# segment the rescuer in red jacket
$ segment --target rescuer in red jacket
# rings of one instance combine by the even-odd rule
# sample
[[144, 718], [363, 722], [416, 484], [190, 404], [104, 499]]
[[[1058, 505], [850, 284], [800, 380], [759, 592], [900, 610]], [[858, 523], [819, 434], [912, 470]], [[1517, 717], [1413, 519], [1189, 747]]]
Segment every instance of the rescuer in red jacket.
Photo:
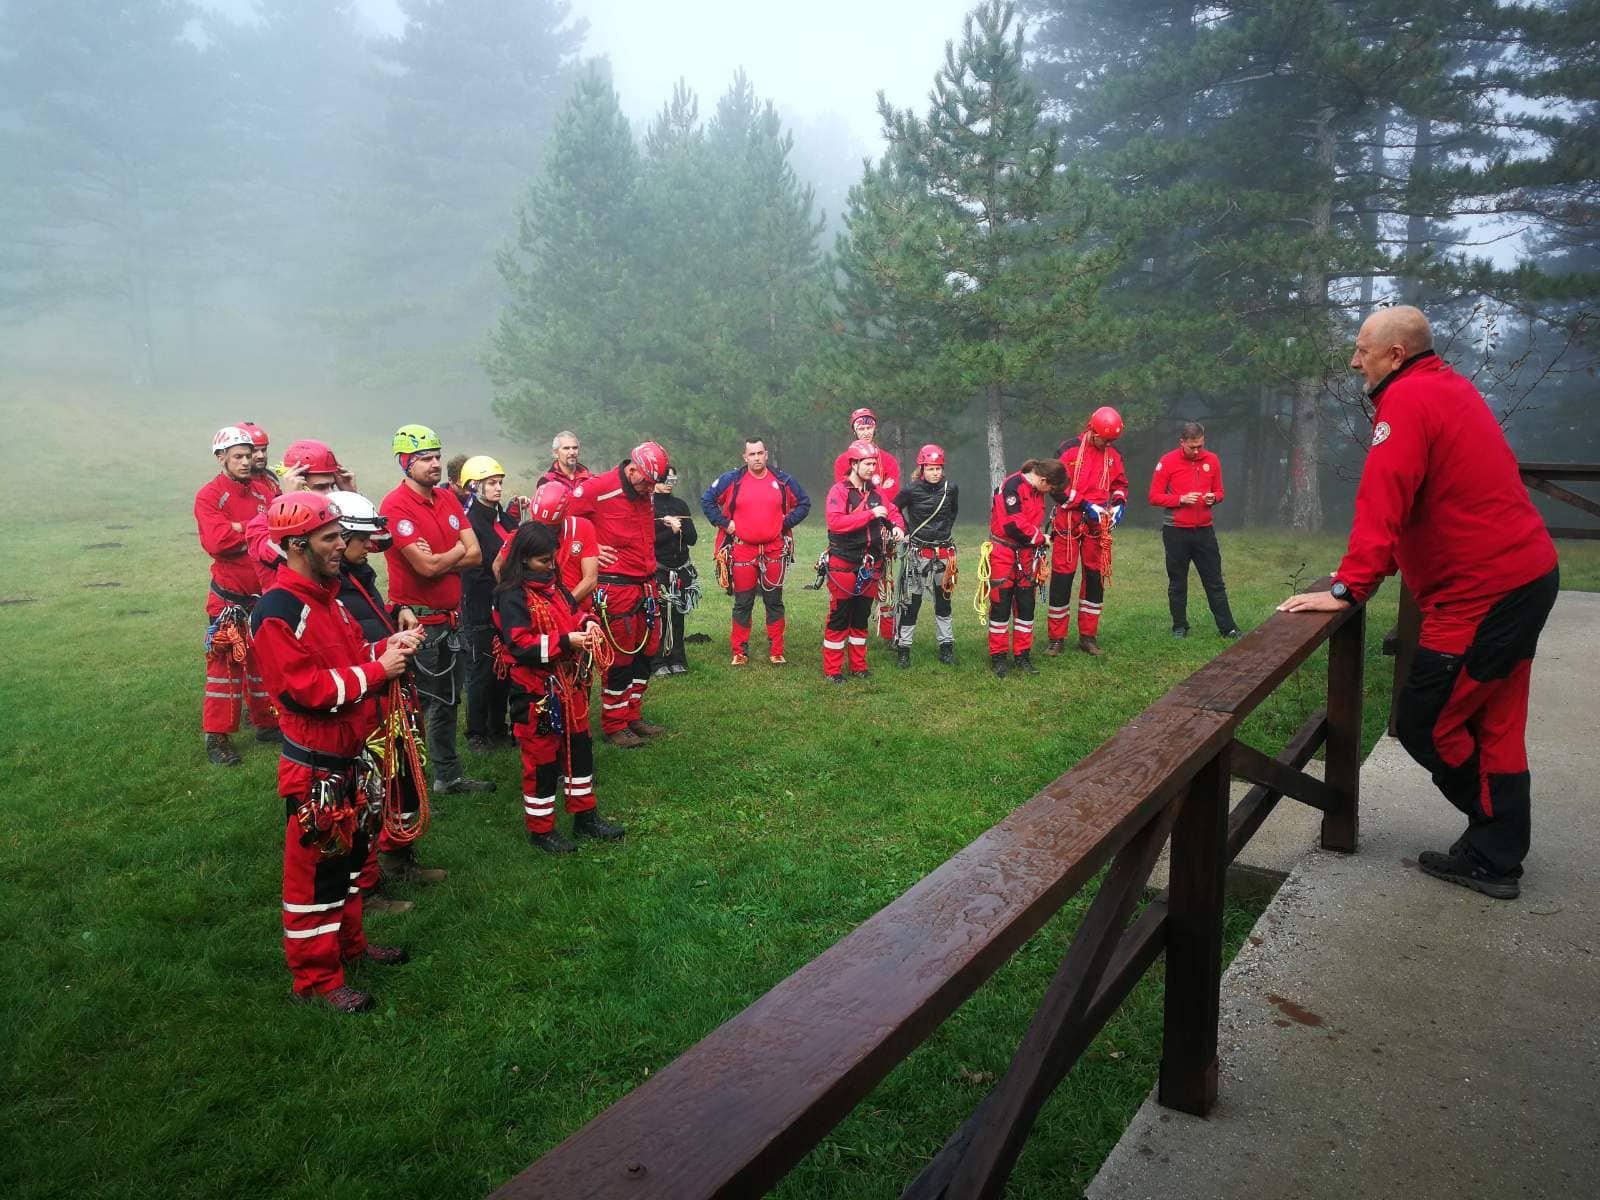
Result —
[[247, 703], [259, 742], [277, 741], [278, 718], [260, 678], [249, 635], [248, 617], [261, 591], [248, 553], [246, 529], [251, 521], [264, 513], [274, 495], [252, 475], [253, 440], [248, 430], [232, 425], [215, 433], [212, 450], [222, 469], [197, 492], [194, 503], [194, 514], [202, 548], [212, 558], [206, 612], [209, 619], [206, 644], [202, 723], [208, 760], [214, 765], [235, 766], [242, 761], [229, 736], [239, 729], [241, 704]]
[[1423, 851], [1417, 860], [1424, 872], [1495, 898], [1516, 898], [1530, 839], [1530, 781], [1525, 738], [1531, 661], [1560, 584], [1555, 548], [1520, 479], [1517, 462], [1496, 419], [1474, 386], [1433, 354], [1431, 328], [1420, 310], [1400, 305], [1374, 313], [1361, 327], [1350, 366], [1363, 375], [1375, 407], [1372, 439], [1358, 488], [1349, 544], [1328, 592], [1297, 594], [1279, 606], [1280, 611], [1331, 611], [1367, 600], [1387, 574], [1401, 572], [1416, 598], [1422, 617], [1419, 645], [1395, 709], [1399, 739], [1469, 824], [1448, 851]]
[[649, 658], [660, 647], [661, 621], [656, 575], [653, 486], [665, 477], [669, 464], [667, 453], [657, 442], [643, 442], [614, 470], [592, 477], [574, 487], [566, 514], [591, 521], [599, 541], [600, 575], [592, 605], [614, 650], [613, 662], [602, 683], [601, 725], [604, 741], [623, 749], [643, 746], [645, 739], [666, 731], [642, 719], [641, 710], [649, 679]]
[[511, 723], [522, 754], [524, 817], [529, 842], [549, 854], [570, 853], [576, 845], [555, 829], [556, 791], [564, 785], [566, 810], [573, 815], [574, 834], [608, 841], [622, 839], [625, 829], [601, 818], [596, 808], [588, 674], [593, 654], [602, 646], [605, 637], [595, 616], [581, 610], [560, 580], [555, 561], [557, 532], [536, 520], [521, 526], [510, 541], [501, 579], [494, 592], [494, 621], [500, 647], [498, 654], [511, 682]]
[[559, 484], [568, 492], [584, 481], [593, 477], [593, 472], [579, 460], [580, 446], [579, 440], [574, 433], [565, 430], [555, 435], [552, 444], [553, 459], [550, 467], [536, 482], [536, 486], [551, 482]]
[[269, 465], [269, 455], [270, 441], [268, 432], [254, 422], [242, 421], [236, 423], [237, 427], [243, 430], [251, 436], [253, 453], [252, 466], [252, 476], [255, 481], [261, 484], [275, 497], [282, 493], [283, 489], [277, 475]]
[[[895, 457], [876, 443], [878, 424], [872, 409], [863, 407], [853, 411], [850, 420], [855, 439], [873, 446], [878, 456], [874, 475], [870, 482], [886, 500], [892, 501], [905, 481], [899, 464]], [[886, 598], [886, 589], [880, 589], [880, 602], [877, 607], [878, 635], [888, 641], [894, 637], [894, 607]], [[850, 467], [849, 448], [836, 458], [834, 479], [838, 482], [847, 479]], [[891, 571], [895, 548], [892, 544], [887, 550], [888, 560], [885, 564], [885, 578], [891, 578], [886, 572]]]
[[[527, 504], [528, 518], [552, 529], [557, 537], [556, 565], [563, 585], [571, 595], [579, 612], [586, 613], [592, 610], [591, 598], [598, 585], [599, 569], [599, 544], [592, 522], [585, 518], [570, 516], [566, 511], [572, 490], [568, 485], [548, 480], [541, 483]], [[501, 547], [494, 561], [493, 568], [497, 579], [501, 577], [510, 545], [509, 538]]]
[[1048, 599], [1048, 656], [1055, 656], [1062, 650], [1069, 626], [1072, 584], [1080, 560], [1084, 570], [1078, 609], [1079, 648], [1094, 657], [1103, 654], [1096, 639], [1104, 600], [1104, 581], [1110, 566], [1110, 530], [1121, 522], [1129, 488], [1122, 459], [1111, 443], [1121, 435], [1124, 423], [1114, 408], [1102, 407], [1093, 412], [1084, 433], [1061, 444], [1059, 455], [1067, 470], [1067, 494], [1057, 503], [1052, 522], [1051, 572]]
[[843, 683], [847, 648], [850, 672], [860, 677], [867, 677], [867, 628], [874, 600], [878, 597], [889, 547], [905, 538], [903, 520], [898, 510], [872, 480], [881, 474], [875, 445], [859, 439], [846, 450], [852, 466], [845, 480], [835, 483], [828, 494], [825, 509], [828, 534], [827, 585], [831, 603], [823, 635], [823, 670], [830, 683]]
[[368, 856], [368, 839], [376, 835], [381, 801], [363, 786], [370, 765], [361, 758], [364, 741], [377, 723], [376, 694], [385, 682], [402, 673], [421, 640], [417, 631], [399, 632], [377, 643], [366, 642], [355, 620], [337, 599], [346, 536], [337, 507], [319, 493], [293, 492], [272, 500], [268, 516], [272, 537], [285, 551], [286, 565], [256, 606], [250, 621], [266, 684], [282, 710], [284, 735], [278, 773], [279, 793], [287, 806], [282, 868], [284, 945], [296, 1000], [321, 1001], [341, 1012], [361, 1012], [373, 1006], [372, 996], [345, 984], [345, 964], [356, 961], [392, 966], [407, 961], [404, 949], [368, 945], [363, 932], [360, 876]]
[[1205, 427], [1198, 421], [1187, 421], [1181, 428], [1178, 448], [1161, 457], [1154, 470], [1148, 496], [1149, 503], [1166, 510], [1162, 532], [1169, 586], [1169, 603], [1173, 638], [1184, 638], [1188, 635], [1187, 596], [1189, 566], [1192, 561], [1200, 577], [1219, 634], [1230, 639], [1241, 636], [1229, 606], [1211, 510], [1225, 498], [1220, 458], [1205, 448]]
[[1031, 658], [1037, 582], [1047, 550], [1045, 496], [1060, 494], [1066, 485], [1066, 470], [1059, 460], [1027, 460], [1019, 471], [1006, 477], [993, 496], [989, 526], [990, 548], [988, 567], [988, 644], [992, 672], [1003, 679], [1011, 662], [1025, 674], [1039, 674]]

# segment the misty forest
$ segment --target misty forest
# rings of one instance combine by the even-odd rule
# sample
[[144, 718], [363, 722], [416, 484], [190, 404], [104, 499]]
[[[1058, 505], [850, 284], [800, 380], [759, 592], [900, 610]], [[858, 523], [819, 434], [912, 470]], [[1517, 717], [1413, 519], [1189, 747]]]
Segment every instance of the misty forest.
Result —
[[1316, 529], [1347, 500], [1365, 433], [1361, 391], [1345, 367], [1354, 326], [1374, 305], [1399, 300], [1427, 308], [1447, 356], [1474, 377], [1524, 457], [1595, 457], [1594, 395], [1600, 7], [1591, 0], [1405, 4], [1278, 0], [1239, 4], [1049, 0], [979, 4], [927, 68], [927, 99], [899, 108], [880, 95], [881, 154], [821, 135], [805, 145], [756, 80], [737, 70], [717, 96], [676, 86], [647, 122], [625, 116], [608, 59], [589, 53], [582, 9], [558, 0], [401, 0], [398, 33], [377, 29], [352, 2], [269, 0], [224, 9], [190, 1], [0, 0], [0, 346], [12, 370], [99, 372], [149, 391], [252, 377], [289, 389], [315, 383], [474, 412], [532, 445], [569, 423], [609, 450], [644, 432], [667, 443], [691, 480], [708, 478], [754, 433], [802, 472], [837, 449], [843, 409], [877, 406], [891, 447], [938, 434], [975, 484], [993, 483], [1036, 444], [1049, 449], [1101, 402], [1123, 411], [1134, 448], [1166, 446], [1174, 418], [1202, 417], [1236, 458], [1233, 520]]

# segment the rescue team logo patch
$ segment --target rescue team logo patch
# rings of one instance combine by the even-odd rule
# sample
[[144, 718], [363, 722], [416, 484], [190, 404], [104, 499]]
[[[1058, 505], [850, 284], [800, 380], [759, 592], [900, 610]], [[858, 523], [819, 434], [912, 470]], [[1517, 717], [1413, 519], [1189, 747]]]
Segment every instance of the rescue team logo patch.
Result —
[[402, 519], [397, 523], [396, 532], [403, 537], [409, 537], [415, 532], [415, 525], [408, 519]]
[[1019, 503], [1019, 498], [1014, 494], [1006, 496], [1006, 503], [1007, 507], [1013, 508], [1017, 507]]
[[448, 517], [448, 522], [452, 529], [459, 531], [460, 527], [459, 519], [453, 514]]
[[1210, 469], [1210, 463], [1202, 463], [1202, 471], [1209, 473]]
[[1391, 428], [1387, 422], [1379, 421], [1374, 429], [1371, 446], [1375, 447], [1383, 443], [1390, 436]]
[[576, 555], [581, 552], [583, 543], [575, 540], [571, 544], [571, 548], [570, 553]]

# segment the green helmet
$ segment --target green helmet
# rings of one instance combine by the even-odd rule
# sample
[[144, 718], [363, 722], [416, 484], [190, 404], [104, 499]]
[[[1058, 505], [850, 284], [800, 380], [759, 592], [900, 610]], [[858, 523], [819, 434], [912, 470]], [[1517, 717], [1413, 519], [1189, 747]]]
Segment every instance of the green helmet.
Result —
[[442, 444], [436, 433], [428, 427], [418, 424], [407, 424], [398, 429], [393, 440], [393, 453], [400, 455], [442, 449]]

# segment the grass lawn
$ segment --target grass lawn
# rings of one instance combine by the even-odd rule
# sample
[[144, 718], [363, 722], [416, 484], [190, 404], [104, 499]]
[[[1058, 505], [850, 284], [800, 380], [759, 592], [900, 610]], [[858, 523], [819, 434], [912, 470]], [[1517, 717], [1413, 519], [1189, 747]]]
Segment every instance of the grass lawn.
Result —
[[[629, 827], [626, 841], [551, 861], [523, 842], [515, 753], [465, 760], [500, 791], [439, 801], [421, 857], [452, 871], [444, 886], [412, 892], [413, 912], [370, 922], [375, 939], [407, 942], [414, 963], [373, 979], [379, 1011], [361, 1019], [290, 1006], [279, 937], [281, 815], [269, 749], [248, 744], [242, 770], [208, 768], [198, 732], [204, 566], [188, 511], [194, 490], [210, 474], [211, 403], [181, 396], [161, 410], [106, 406], [85, 390], [55, 390], [48, 429], [37, 431], [40, 393], [12, 388], [0, 402], [23, 462], [51, 461], [89, 439], [110, 458], [62, 495], [59, 480], [8, 474], [0, 494], [13, 516], [0, 543], [0, 693], [7, 697], [1, 854], [5, 1087], [0, 1192], [8, 1196], [482, 1196], [970, 842], [1219, 649], [1194, 583], [1189, 641], [1169, 639], [1158, 532], [1148, 526], [1122, 535], [1101, 635], [1108, 657], [1043, 659], [1040, 678], [994, 681], [985, 670], [981, 626], [970, 605], [977, 530], [965, 530], [956, 671], [936, 666], [929, 618], [914, 671], [898, 672], [875, 639], [872, 680], [824, 693], [819, 664], [822, 594], [790, 588], [790, 668], [731, 670], [724, 654], [728, 600], [714, 591], [689, 624], [714, 642], [690, 647], [691, 674], [652, 686], [646, 712], [674, 732], [640, 752], [598, 751], [600, 809]], [[898, 1193], [1004, 1068], [1083, 911], [1084, 896], [1049, 925], [788, 1178], [780, 1196], [876, 1197]], [[1086, 1183], [1155, 1079], [1161, 1019], [1159, 966], [1123, 1008], [1048, 1107], [1013, 1179], [1013, 1196], [1068, 1196]], [[1233, 607], [1246, 628], [1337, 559], [1339, 539], [1253, 533], [1223, 538]], [[1325, 657], [1319, 655], [1250, 722], [1250, 740], [1273, 751], [1320, 701]], [[1384, 589], [1370, 615], [1368, 742], [1386, 719], [1388, 671], [1377, 642], [1393, 618], [1394, 589]], [[354, 413], [308, 400], [291, 407], [306, 430], [388, 429], [413, 416]], [[367, 455], [348, 454], [370, 494], [388, 489], [382, 434]], [[1569, 586], [1600, 586], [1600, 554], [1565, 561]], [[1256, 913], [1243, 905], [1230, 911], [1230, 955]], [[536, 454], [505, 451], [519, 491]], [[195, 451], [179, 461], [167, 430]], [[820, 518], [801, 549], [814, 559]]]

